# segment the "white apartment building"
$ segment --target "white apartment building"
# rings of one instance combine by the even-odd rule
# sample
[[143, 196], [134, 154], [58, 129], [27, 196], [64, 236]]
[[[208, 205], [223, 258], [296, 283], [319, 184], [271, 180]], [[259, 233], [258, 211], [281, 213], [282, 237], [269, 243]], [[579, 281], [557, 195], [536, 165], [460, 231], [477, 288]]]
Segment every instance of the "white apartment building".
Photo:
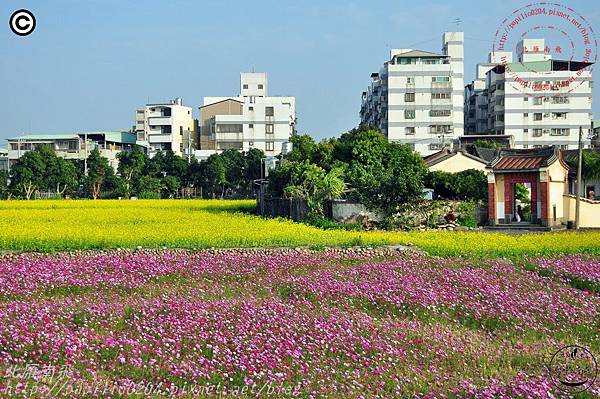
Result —
[[109, 163], [116, 172], [118, 165], [118, 160], [117, 156], [119, 152], [132, 150], [136, 143], [136, 137], [133, 133], [124, 131], [98, 131], [96, 132], [87, 132], [60, 134], [40, 134], [24, 135], [7, 139], [8, 143], [8, 148], [7, 159], [9, 168], [24, 154], [29, 151], [39, 148], [43, 145], [48, 145], [54, 149], [57, 156], [67, 159], [76, 160], [83, 160], [89, 156], [90, 152], [94, 149], [98, 149], [101, 156], [107, 158]]
[[[497, 53], [495, 59], [498, 63], [486, 72], [485, 87], [481, 96], [476, 96], [475, 105], [468, 99], [466, 113], [468, 118], [475, 112], [477, 122], [474, 127], [471, 119], [466, 119], [466, 125], [474, 128], [469, 133], [479, 134], [484, 133], [512, 136], [515, 148], [529, 148], [556, 145], [564, 149], [573, 149], [577, 147], [579, 126], [584, 128], [584, 145], [589, 146], [588, 134], [591, 128], [592, 114], [592, 90], [593, 84], [589, 62], [553, 60], [550, 54], [545, 52], [545, 39], [523, 39], [517, 45], [517, 62], [512, 62], [512, 54]], [[483, 131], [480, 122], [483, 117], [479, 107], [487, 103], [487, 125]]]
[[250, 72], [240, 74], [240, 95], [233, 97], [204, 97], [203, 105], [199, 107], [200, 119], [200, 149], [195, 156], [202, 158], [209, 154], [231, 148], [243, 151], [247, 151], [252, 148], [262, 149], [267, 155], [272, 156], [281, 153], [284, 145], [295, 132], [296, 118], [295, 97], [287, 96], [269, 96], [267, 74], [263, 73]]
[[371, 74], [371, 84], [363, 94], [360, 115], [361, 123], [381, 130], [388, 140], [409, 145], [422, 155], [428, 155], [450, 144], [454, 139], [464, 133], [464, 32], [444, 32], [442, 39], [442, 47], [441, 54], [412, 49], [391, 49], [390, 60], [384, 63], [379, 72]]
[[135, 129], [138, 144], [147, 147], [149, 156], [153, 156], [158, 151], [172, 150], [177, 155], [182, 156], [187, 154], [189, 149], [197, 148], [197, 134], [192, 113], [192, 108], [183, 105], [180, 97], [167, 103], [148, 104], [136, 110]]

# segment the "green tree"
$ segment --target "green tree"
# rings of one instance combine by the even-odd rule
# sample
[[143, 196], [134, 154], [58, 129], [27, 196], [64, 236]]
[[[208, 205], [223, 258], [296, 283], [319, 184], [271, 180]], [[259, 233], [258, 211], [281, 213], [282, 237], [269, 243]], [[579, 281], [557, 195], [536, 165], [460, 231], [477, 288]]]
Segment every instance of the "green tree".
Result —
[[113, 188], [115, 184], [114, 173], [113, 169], [110, 165], [107, 158], [102, 157], [98, 149], [94, 148], [90, 153], [87, 160], [88, 171], [88, 175], [84, 180], [84, 185], [87, 192], [91, 195], [93, 199], [98, 199], [103, 189], [107, 190]]
[[117, 155], [119, 162], [118, 171], [123, 182], [123, 196], [129, 198], [134, 193], [139, 194], [139, 182], [145, 171], [148, 160], [147, 156], [139, 146], [135, 146], [131, 151], [122, 151]]
[[162, 178], [161, 187], [161, 196], [164, 198], [175, 198], [180, 187], [180, 182], [178, 178], [174, 176], [168, 175]]
[[488, 189], [487, 177], [483, 171], [472, 169], [468, 169], [455, 174], [454, 178], [454, 182], [456, 189], [456, 199], [465, 200], [470, 200], [479, 201], [487, 199]]
[[8, 185], [9, 181], [9, 176], [8, 172], [4, 170], [0, 170], [0, 199], [4, 199], [8, 197], [9, 193], [9, 189]]
[[477, 141], [473, 142], [472, 146], [484, 148], [493, 149], [499, 149], [504, 147], [504, 146], [496, 142], [488, 140], [475, 140]]
[[160, 178], [147, 175], [145, 175], [140, 178], [139, 183], [139, 194], [140, 198], [160, 198], [160, 194], [163, 188], [162, 180]]
[[342, 178], [342, 174], [340, 169], [334, 169], [327, 173], [324, 169], [305, 160], [303, 163], [292, 162], [294, 168], [291, 173], [291, 180], [284, 190], [287, 197], [299, 199], [306, 199], [312, 215], [320, 217], [324, 216], [324, 209], [325, 201], [340, 198], [343, 194], [345, 188], [345, 184]]
[[412, 151], [410, 147], [394, 143], [388, 143], [382, 155], [381, 161], [375, 162], [373, 168], [369, 171], [363, 172], [355, 184], [360, 201], [369, 208], [381, 211], [385, 216], [389, 216], [398, 209], [400, 205], [416, 203], [422, 201], [424, 177], [427, 171], [422, 159], [419, 155]]
[[290, 138], [290, 141], [292, 145], [292, 150], [285, 156], [286, 160], [293, 162], [302, 162], [306, 160], [312, 160], [316, 146], [314, 139], [310, 136], [306, 134], [300, 135], [295, 135]]
[[36, 150], [25, 152], [14, 164], [11, 170], [11, 176], [10, 189], [13, 194], [17, 196], [21, 196], [28, 200], [31, 198], [35, 191], [39, 189], [45, 184], [44, 181], [46, 171], [46, 167], [43, 156]]
[[59, 157], [55, 157], [53, 161], [47, 165], [46, 174], [46, 184], [48, 189], [55, 190], [57, 194], [62, 196], [66, 193], [70, 193], [76, 189], [78, 179], [76, 167], [74, 163]]

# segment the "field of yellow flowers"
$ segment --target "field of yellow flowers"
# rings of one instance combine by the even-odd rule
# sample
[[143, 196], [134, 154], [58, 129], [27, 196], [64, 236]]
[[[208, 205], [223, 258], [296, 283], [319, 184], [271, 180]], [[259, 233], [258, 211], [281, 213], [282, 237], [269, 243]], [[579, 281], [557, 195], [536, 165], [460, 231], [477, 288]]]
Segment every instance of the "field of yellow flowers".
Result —
[[146, 248], [190, 248], [293, 247], [306, 246], [315, 248], [331, 246], [347, 246], [414, 245], [433, 255], [487, 255], [506, 256], [528, 254], [577, 253], [600, 253], [600, 232], [568, 232], [511, 236], [499, 233], [465, 232], [372, 232], [325, 230], [281, 219], [263, 219], [251, 214], [255, 201], [201, 200], [149, 200], [127, 201], [110, 200], [104, 201], [74, 200], [70, 201], [0, 201], [0, 249], [5, 250], [48, 252], [81, 249], [132, 248], [140, 246]]

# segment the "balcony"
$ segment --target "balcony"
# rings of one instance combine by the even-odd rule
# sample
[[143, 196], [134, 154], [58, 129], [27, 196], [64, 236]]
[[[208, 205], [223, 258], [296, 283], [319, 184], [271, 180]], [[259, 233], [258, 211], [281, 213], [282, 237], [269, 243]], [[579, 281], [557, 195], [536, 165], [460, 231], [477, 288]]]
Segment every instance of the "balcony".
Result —
[[242, 132], [234, 132], [230, 133], [216, 133], [216, 141], [231, 141], [235, 142], [242, 141], [244, 136]]
[[148, 124], [151, 125], [172, 125], [172, 117], [154, 116], [148, 118]]
[[452, 82], [432, 82], [431, 84], [431, 88], [436, 89], [447, 89], [452, 88]]

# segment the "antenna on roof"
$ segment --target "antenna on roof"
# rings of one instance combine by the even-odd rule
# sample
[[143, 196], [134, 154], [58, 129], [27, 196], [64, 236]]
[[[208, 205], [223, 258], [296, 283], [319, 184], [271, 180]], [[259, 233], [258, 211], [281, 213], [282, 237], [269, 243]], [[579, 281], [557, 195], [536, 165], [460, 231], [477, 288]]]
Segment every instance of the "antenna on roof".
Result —
[[452, 20], [452, 24], [455, 24], [458, 32], [458, 29], [459, 31], [460, 26], [462, 23], [462, 22], [461, 18], [456, 18]]

